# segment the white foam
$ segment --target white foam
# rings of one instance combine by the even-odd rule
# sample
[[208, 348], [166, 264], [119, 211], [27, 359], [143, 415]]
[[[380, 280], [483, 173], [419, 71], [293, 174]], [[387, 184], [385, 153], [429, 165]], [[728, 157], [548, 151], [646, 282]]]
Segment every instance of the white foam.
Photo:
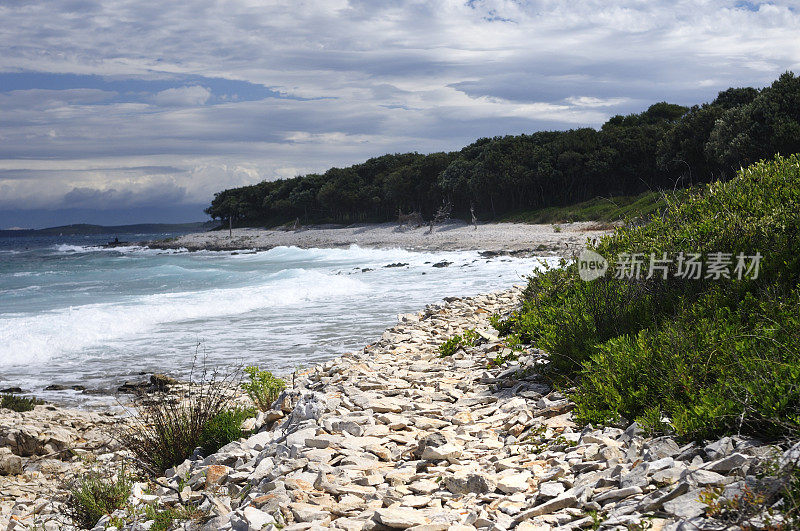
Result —
[[311, 262], [320, 264], [339, 265], [346, 263], [352, 263], [364, 267], [379, 267], [392, 263], [407, 263], [411, 265], [421, 265], [427, 262], [447, 260], [452, 261], [462, 261], [469, 260], [479, 257], [479, 253], [475, 251], [425, 252], [416, 252], [403, 249], [381, 249], [363, 248], [354, 244], [347, 248], [315, 248], [307, 249], [291, 246], [280, 246], [260, 253], [239, 255], [234, 257], [243, 260], [260, 260], [264, 259], [285, 262]]
[[264, 277], [264, 282], [257, 285], [232, 288], [219, 288], [200, 291], [147, 295], [116, 303], [86, 305], [34, 314], [5, 314], [0, 320], [0, 366], [4, 366], [41, 362], [58, 355], [79, 352], [85, 348], [101, 345], [108, 341], [148, 333], [165, 324], [215, 317], [243, 314], [263, 308], [286, 307], [324, 299], [332, 299], [365, 292], [369, 286], [355, 278], [330, 275], [318, 272], [298, 269]]
[[139, 245], [121, 245], [111, 246], [89, 245], [57, 244], [49, 248], [61, 254], [70, 254], [100, 252], [107, 252], [127, 254], [174, 254], [186, 252], [186, 249], [169, 249], [167, 250], [153, 249]]
[[51, 247], [54, 250], [63, 253], [81, 253], [85, 252], [98, 251], [103, 249], [98, 246], [87, 246], [67, 244], [57, 244]]

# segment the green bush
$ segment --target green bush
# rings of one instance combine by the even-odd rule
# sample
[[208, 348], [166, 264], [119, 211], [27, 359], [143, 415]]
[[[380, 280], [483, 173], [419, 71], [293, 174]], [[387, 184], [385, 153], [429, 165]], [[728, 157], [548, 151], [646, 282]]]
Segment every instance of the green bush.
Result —
[[222, 447], [231, 442], [238, 440], [246, 434], [241, 428], [243, 421], [256, 415], [256, 410], [252, 408], [234, 408], [236, 409], [227, 410], [220, 412], [209, 420], [203, 428], [198, 444], [199, 447], [203, 448], [204, 455], [210, 455], [214, 453]]
[[33, 410], [36, 405], [44, 404], [44, 402], [34, 397], [23, 397], [10, 394], [2, 394], [0, 397], [0, 408], [4, 408], [12, 410], [16, 412], [25, 412]]
[[286, 384], [284, 380], [273, 375], [270, 371], [264, 370], [259, 370], [258, 366], [245, 367], [245, 372], [249, 377], [249, 381], [243, 383], [243, 387], [246, 392], [255, 405], [262, 411], [269, 410], [282, 391], [286, 388]]
[[[775, 437], [800, 434], [800, 252], [800, 155], [758, 163], [740, 172], [732, 181], [714, 183], [690, 194], [682, 201], [670, 197], [664, 215], [638, 227], [626, 227], [602, 239], [593, 249], [611, 261], [609, 274], [591, 282], [580, 281], [575, 263], [546, 271], [529, 280], [521, 310], [505, 319], [494, 318], [494, 326], [503, 334], [515, 334], [549, 352], [553, 377], [574, 379], [578, 386], [574, 398], [579, 419], [590, 422], [639, 421], [653, 431], [669, 429], [689, 438], [740, 432]], [[695, 253], [725, 252], [746, 255], [763, 254], [758, 278], [692, 280], [677, 278], [674, 262], [667, 278], [618, 279], [613, 276], [613, 259], [623, 252], [675, 256], [678, 252]]]
[[102, 517], [124, 506], [130, 495], [132, 484], [131, 480], [123, 467], [114, 478], [105, 477], [97, 473], [93, 473], [82, 479], [70, 490], [66, 503], [68, 514], [75, 524], [81, 528], [93, 528]]
[[459, 348], [467, 347], [476, 345], [479, 341], [480, 337], [474, 329], [468, 329], [462, 335], [457, 334], [445, 341], [439, 348], [439, 357], [444, 357], [451, 356], [456, 353]]

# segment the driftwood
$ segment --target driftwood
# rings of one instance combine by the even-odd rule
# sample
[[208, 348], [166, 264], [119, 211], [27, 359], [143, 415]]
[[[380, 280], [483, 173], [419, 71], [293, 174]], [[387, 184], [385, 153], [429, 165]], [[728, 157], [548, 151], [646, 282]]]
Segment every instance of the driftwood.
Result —
[[441, 223], [450, 219], [453, 207], [452, 202], [448, 200], [443, 202], [442, 206], [440, 206], [435, 215], [433, 220], [434, 224]]
[[442, 204], [439, 208], [434, 216], [430, 221], [428, 233], [433, 233], [435, 225], [449, 220], [451, 215], [453, 206], [451, 201], [445, 199]]
[[414, 224], [416, 228], [422, 226], [424, 222], [421, 214], [419, 211], [415, 211], [408, 214], [403, 214], [401, 208], [398, 211], [398, 226], [402, 227], [406, 223], [410, 225]]

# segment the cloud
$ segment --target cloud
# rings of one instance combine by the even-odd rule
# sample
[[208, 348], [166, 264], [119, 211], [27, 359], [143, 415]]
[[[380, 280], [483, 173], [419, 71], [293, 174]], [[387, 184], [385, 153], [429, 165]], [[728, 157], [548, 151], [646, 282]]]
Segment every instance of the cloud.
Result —
[[89, 187], [75, 187], [63, 196], [63, 206], [70, 208], [96, 208], [102, 204], [104, 209], [127, 208], [152, 204], [156, 198], [159, 203], [182, 203], [186, 196], [186, 189], [173, 183], [166, 187], [163, 182], [154, 185], [139, 187], [135, 190], [127, 189], [120, 190], [115, 188], [98, 189]]
[[161, 91], [157, 93], [153, 96], [153, 101], [160, 106], [195, 106], [204, 104], [211, 98], [211, 91], [204, 87], [195, 85], [193, 86], [186, 86], [178, 88], [172, 88]]
[[362, 0], [313, 1], [301, 6], [289, 0], [260, 3], [241, 0], [153, 5], [132, 0], [44, 0], [33, 3], [0, 5], [5, 30], [0, 39], [0, 206], [62, 205], [66, 201], [126, 204], [205, 203], [215, 192], [228, 187], [344, 165], [387, 152], [456, 150], [477, 137], [599, 125], [611, 115], [637, 112], [660, 100], [689, 104], [707, 101], [729, 86], [763, 86], [788, 69], [800, 70], [800, 15], [792, 2], [744, 3], [726, 0], [665, 2], [578, 0], [567, 4], [556, 0], [395, 0], [387, 3]]

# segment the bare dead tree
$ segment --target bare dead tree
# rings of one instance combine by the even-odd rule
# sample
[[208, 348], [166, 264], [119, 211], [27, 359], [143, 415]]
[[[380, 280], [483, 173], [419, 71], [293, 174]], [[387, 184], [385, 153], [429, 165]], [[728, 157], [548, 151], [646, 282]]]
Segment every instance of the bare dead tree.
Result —
[[477, 230], [477, 219], [475, 214], [474, 203], [471, 203], [470, 207], [471, 219], [471, 223], [475, 229], [473, 230]]
[[419, 227], [423, 225], [424, 222], [421, 213], [418, 211], [414, 211], [408, 214], [403, 214], [402, 209], [398, 209], [398, 226], [401, 227], [406, 223], [415, 225], [415, 227]]

